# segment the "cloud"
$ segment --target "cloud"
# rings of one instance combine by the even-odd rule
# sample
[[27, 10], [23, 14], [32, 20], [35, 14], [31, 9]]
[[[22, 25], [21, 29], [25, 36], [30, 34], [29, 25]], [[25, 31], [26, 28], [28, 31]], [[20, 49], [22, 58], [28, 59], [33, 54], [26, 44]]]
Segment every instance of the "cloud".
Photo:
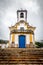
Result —
[[[42, 28], [43, 24], [43, 0], [0, 0], [0, 39], [9, 39], [9, 28], [8, 27], [15, 24], [17, 21], [17, 12], [16, 14], [17, 10], [18, 9], [22, 9], [20, 8], [25, 9], [29, 10], [28, 11], [27, 18], [27, 20], [29, 24], [35, 26], [36, 28], [35, 32], [35, 36], [36, 40], [42, 40], [43, 38], [43, 32]], [[38, 32], [37, 33], [37, 31], [38, 31]]]
[[39, 14], [41, 21], [41, 37], [43, 40], [43, 28], [42, 30], [43, 26], [43, 0], [37, 0], [37, 2], [40, 7]]

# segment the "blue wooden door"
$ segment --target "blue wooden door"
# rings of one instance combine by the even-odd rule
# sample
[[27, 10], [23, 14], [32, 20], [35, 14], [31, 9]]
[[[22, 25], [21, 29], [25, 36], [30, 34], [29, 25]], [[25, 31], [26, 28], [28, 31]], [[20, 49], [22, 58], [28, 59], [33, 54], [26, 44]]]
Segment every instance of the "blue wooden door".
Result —
[[19, 38], [19, 48], [25, 48], [25, 43], [26, 39], [25, 35], [20, 35]]

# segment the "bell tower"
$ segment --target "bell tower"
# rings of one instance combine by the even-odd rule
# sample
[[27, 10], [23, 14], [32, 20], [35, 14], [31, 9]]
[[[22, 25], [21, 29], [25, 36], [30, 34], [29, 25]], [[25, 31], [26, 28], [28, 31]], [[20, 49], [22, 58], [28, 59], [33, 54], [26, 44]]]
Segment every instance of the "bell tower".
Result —
[[27, 10], [17, 10], [17, 21], [18, 21], [22, 20], [27, 21]]

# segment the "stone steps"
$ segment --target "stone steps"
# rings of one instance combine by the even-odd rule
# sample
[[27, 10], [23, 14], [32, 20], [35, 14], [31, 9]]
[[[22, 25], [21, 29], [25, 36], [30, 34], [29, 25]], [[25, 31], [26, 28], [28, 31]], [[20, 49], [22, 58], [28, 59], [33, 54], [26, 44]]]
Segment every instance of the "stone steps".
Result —
[[0, 49], [0, 65], [24, 65], [22, 64], [27, 65], [43, 65], [43, 48], [22, 48], [24, 49], [20, 48], [7, 48], [5, 49]]

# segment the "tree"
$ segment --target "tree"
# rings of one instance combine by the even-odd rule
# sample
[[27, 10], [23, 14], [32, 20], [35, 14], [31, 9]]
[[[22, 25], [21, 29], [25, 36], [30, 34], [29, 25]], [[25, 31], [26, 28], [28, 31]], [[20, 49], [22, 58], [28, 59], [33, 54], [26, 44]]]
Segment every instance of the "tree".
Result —
[[8, 40], [0, 40], [0, 44], [3, 44], [6, 43], [4, 44], [8, 43]]
[[42, 48], [43, 46], [43, 42], [35, 42], [36, 47], [38, 48]]

